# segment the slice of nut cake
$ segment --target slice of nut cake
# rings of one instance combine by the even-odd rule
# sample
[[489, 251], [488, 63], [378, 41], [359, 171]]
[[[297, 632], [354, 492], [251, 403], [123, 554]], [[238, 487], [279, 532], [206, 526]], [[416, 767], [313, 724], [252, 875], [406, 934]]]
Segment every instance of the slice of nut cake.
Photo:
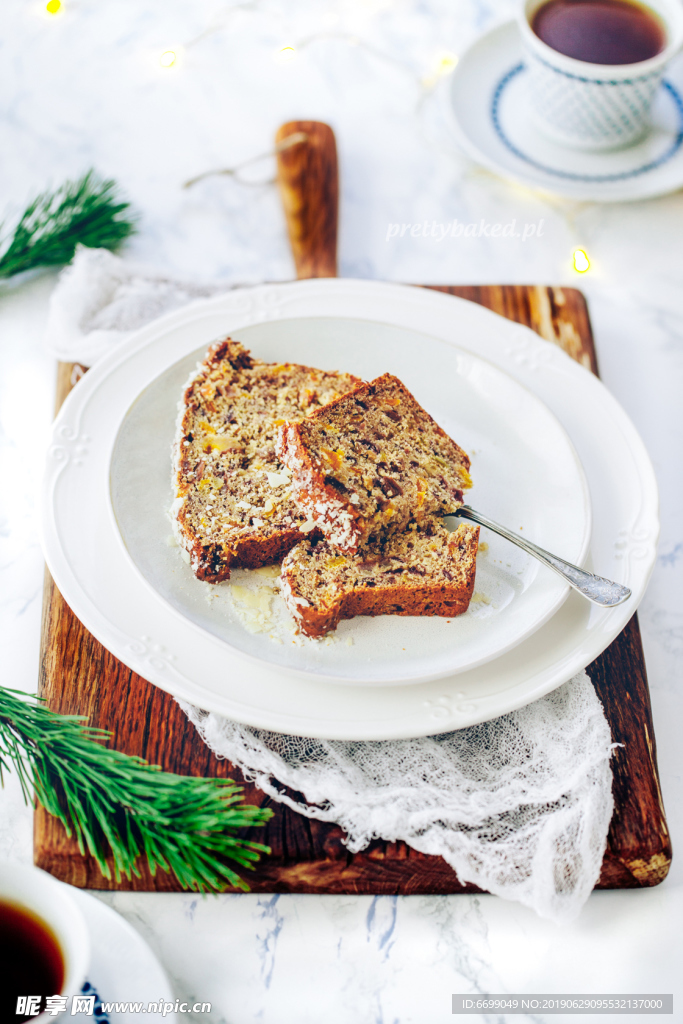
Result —
[[421, 527], [391, 536], [383, 542], [372, 542], [360, 553], [344, 555], [324, 541], [304, 541], [292, 549], [284, 559], [281, 576], [283, 596], [301, 631], [309, 637], [320, 637], [337, 626], [340, 620], [362, 615], [456, 616], [467, 610], [474, 588], [479, 527], [461, 523], [452, 534], [437, 520], [429, 520]]
[[192, 568], [198, 578], [215, 584], [229, 578], [231, 565], [253, 568], [278, 561], [313, 528], [293, 501], [289, 474], [276, 455], [275, 444], [278, 427], [286, 421], [302, 419], [354, 386], [358, 379], [348, 374], [324, 371], [293, 364], [269, 364], [253, 358], [239, 342], [227, 339], [211, 347], [186, 388], [180, 406], [179, 422], [174, 451], [174, 501], [172, 513], [178, 543], [189, 553]]
[[396, 377], [386, 373], [372, 382], [361, 384], [300, 423], [286, 422], [279, 433], [277, 452], [292, 473], [298, 503], [311, 521], [319, 528], [332, 546], [353, 553], [371, 539], [403, 531], [411, 521], [421, 523], [428, 514], [442, 514], [462, 504], [462, 491], [471, 485], [468, 456], [437, 424]]

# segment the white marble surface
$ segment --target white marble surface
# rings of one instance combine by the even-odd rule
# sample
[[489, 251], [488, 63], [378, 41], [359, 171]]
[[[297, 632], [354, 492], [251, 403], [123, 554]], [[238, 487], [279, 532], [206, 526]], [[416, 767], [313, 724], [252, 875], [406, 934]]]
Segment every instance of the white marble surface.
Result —
[[[61, 14], [50, 18], [40, 3], [5, 0], [0, 56], [0, 198], [18, 207], [32, 191], [93, 166], [117, 178], [140, 211], [140, 233], [126, 251], [133, 258], [171, 270], [234, 282], [283, 279], [293, 276], [277, 196], [271, 186], [249, 187], [218, 177], [183, 193], [180, 182], [210, 167], [230, 165], [268, 148], [278, 123], [297, 116], [327, 120], [337, 131], [342, 171], [341, 273], [351, 276], [418, 282], [537, 282], [579, 285], [588, 293], [603, 378], [634, 419], [652, 455], [662, 491], [661, 553], [641, 614], [667, 813], [676, 843], [683, 813], [679, 732], [683, 709], [683, 486], [679, 467], [683, 435], [683, 248], [680, 237], [683, 195], [642, 203], [604, 207], [545, 198], [477, 169], [455, 152], [443, 115], [443, 80], [432, 95], [423, 85], [446, 52], [457, 55], [479, 32], [509, 16], [514, 4], [505, 0], [258, 0], [243, 3], [65, 0]], [[651, 891], [594, 893], [577, 923], [559, 929], [519, 907], [488, 897], [395, 898], [103, 895], [145, 935], [171, 976], [179, 997], [213, 1001], [211, 1022], [429, 1024], [450, 1019], [450, 993], [457, 991], [672, 992], [683, 1001], [680, 975], [683, 880], [676, 860], [667, 881]], [[36, 690], [42, 573], [36, 496], [43, 443], [51, 414], [55, 367], [41, 346], [53, 274], [0, 285], [0, 627], [3, 685]], [[527, 240], [410, 238], [386, 240], [388, 223], [444, 222], [543, 222], [542, 236]], [[0, 855], [30, 860], [31, 820], [10, 777], [1, 795]], [[572, 269], [571, 251], [579, 244], [590, 254], [592, 269], [580, 279]], [[170, 47], [180, 50], [178, 67], [162, 70], [157, 55]], [[266, 180], [273, 170], [267, 162], [249, 172]], [[296, 47], [291, 61], [278, 56], [284, 46]]]

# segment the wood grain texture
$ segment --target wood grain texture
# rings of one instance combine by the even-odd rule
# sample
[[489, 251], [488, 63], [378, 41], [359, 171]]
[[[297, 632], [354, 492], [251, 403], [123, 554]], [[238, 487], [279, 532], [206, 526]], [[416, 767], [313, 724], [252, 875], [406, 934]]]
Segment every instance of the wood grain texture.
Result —
[[465, 286], [456, 287], [440, 285], [428, 287], [479, 303], [501, 315], [530, 327], [544, 339], [557, 344], [569, 355], [588, 369], [599, 375], [598, 367], [589, 316], [585, 300], [581, 292], [573, 288], [513, 285]]
[[286, 219], [288, 233], [298, 278], [336, 277], [337, 273], [338, 179], [336, 142], [332, 129], [324, 123], [311, 121], [293, 121], [281, 126], [276, 135], [276, 145], [299, 132], [306, 137], [304, 141], [279, 151], [277, 155], [277, 179]]
[[[125, 667], [93, 638], [73, 614], [47, 574], [40, 665], [40, 692], [55, 711], [86, 714], [92, 724], [111, 730], [115, 748], [140, 755], [166, 769], [185, 774], [242, 777], [228, 762], [217, 760], [202, 743], [174, 700]], [[625, 630], [587, 670], [606, 711], [614, 742], [624, 745], [616, 750], [613, 764], [615, 808], [598, 888], [655, 886], [666, 876], [671, 860], [671, 847], [659, 787], [650, 702], [638, 623], [635, 615]], [[253, 892], [276, 892], [406, 894], [477, 892], [476, 886], [462, 885], [443, 859], [421, 854], [402, 843], [373, 842], [362, 854], [348, 854], [340, 827], [310, 820], [270, 800], [253, 786], [245, 785], [247, 801], [274, 808], [275, 816], [265, 829], [253, 830], [253, 837], [270, 844], [273, 852], [248, 876]], [[514, 286], [451, 287], [437, 285], [437, 290], [475, 301], [531, 328], [562, 348], [588, 368], [597, 369], [587, 309], [582, 294], [573, 289]], [[160, 872], [154, 879], [144, 870], [141, 878], [115, 886], [102, 877], [94, 861], [81, 855], [56, 821], [39, 808], [35, 816], [34, 848], [36, 864], [76, 886], [176, 892], [178, 887], [173, 878]], [[61, 365], [59, 379], [61, 399], [81, 372], [80, 367]]]

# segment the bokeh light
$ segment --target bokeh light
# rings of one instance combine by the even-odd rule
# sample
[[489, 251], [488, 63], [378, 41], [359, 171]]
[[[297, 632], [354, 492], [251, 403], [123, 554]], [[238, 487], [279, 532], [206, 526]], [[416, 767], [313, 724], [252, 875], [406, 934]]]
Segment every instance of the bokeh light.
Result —
[[580, 273], [584, 273], [589, 270], [591, 265], [585, 250], [577, 247], [573, 254], [574, 269]]

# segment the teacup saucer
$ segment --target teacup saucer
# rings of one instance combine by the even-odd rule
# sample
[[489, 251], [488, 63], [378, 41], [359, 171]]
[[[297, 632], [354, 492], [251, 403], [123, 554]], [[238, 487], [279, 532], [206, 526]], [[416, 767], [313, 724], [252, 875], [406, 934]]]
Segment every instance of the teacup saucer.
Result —
[[474, 160], [501, 175], [533, 188], [575, 199], [611, 202], [638, 200], [672, 192], [683, 186], [683, 62], [679, 59], [669, 68], [653, 104], [651, 132], [641, 142], [626, 149], [604, 153], [594, 153], [568, 148], [545, 137], [534, 125], [528, 108], [526, 75], [521, 39], [515, 22], [508, 22], [482, 36], [461, 58], [452, 77], [451, 100], [461, 145]]
[[[75, 1024], [92, 1024], [98, 1022], [109, 1024], [143, 1022], [147, 1024], [172, 1024], [178, 1019], [174, 1011], [163, 1013], [163, 1006], [171, 1004], [175, 1007], [175, 997], [165, 973], [150, 948], [139, 934], [124, 918], [98, 899], [85, 892], [69, 887], [69, 894], [78, 904], [86, 920], [91, 942], [91, 963], [83, 994], [95, 997], [93, 1014], [71, 1012], [67, 1019]], [[160, 1005], [160, 1010], [149, 1009], [150, 1004]], [[138, 1009], [131, 1009], [128, 1004], [140, 1004]], [[111, 1003], [120, 1005], [112, 1010]]]

